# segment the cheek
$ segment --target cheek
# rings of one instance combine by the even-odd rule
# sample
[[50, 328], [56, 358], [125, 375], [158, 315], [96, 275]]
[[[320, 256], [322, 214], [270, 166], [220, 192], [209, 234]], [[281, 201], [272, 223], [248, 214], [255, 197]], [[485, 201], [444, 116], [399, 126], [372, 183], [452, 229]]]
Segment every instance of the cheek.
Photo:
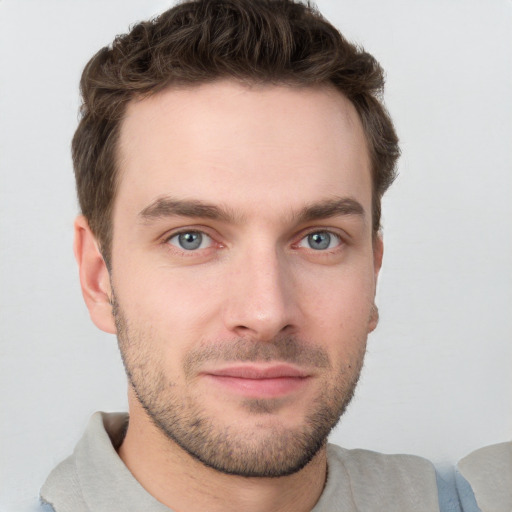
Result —
[[200, 270], [155, 267], [141, 271], [141, 266], [134, 265], [115, 276], [114, 284], [116, 295], [128, 318], [141, 326], [145, 324], [160, 332], [184, 335], [197, 332], [218, 310], [222, 299], [219, 285], [216, 281], [216, 276], [210, 272], [206, 275]]
[[313, 312], [318, 319], [320, 325], [328, 324], [337, 327], [364, 325], [368, 319], [374, 299], [375, 283], [372, 265], [367, 265], [356, 268], [348, 268], [330, 269], [326, 272], [306, 275], [299, 293], [305, 304], [304, 310]]
[[301, 294], [302, 300], [302, 309], [305, 320], [303, 325], [305, 336], [318, 340], [325, 345], [335, 358], [358, 361], [364, 353], [374, 298], [374, 281], [372, 268], [359, 271], [352, 271], [333, 273], [322, 280], [318, 277], [309, 282]]

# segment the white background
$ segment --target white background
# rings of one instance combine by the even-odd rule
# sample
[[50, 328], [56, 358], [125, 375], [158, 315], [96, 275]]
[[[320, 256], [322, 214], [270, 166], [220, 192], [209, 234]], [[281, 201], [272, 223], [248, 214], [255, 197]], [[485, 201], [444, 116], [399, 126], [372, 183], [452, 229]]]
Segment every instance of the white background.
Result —
[[[506, 0], [481, 1], [321, 0], [318, 7], [350, 39], [362, 44], [379, 59], [387, 72], [386, 101], [400, 135], [403, 152], [399, 178], [384, 200], [385, 259], [378, 295], [382, 323], [370, 338], [366, 364], [356, 398], [331, 439], [344, 446], [422, 455], [445, 467], [480, 446], [512, 439], [512, 230], [512, 1]], [[114, 337], [103, 334], [92, 325], [82, 302], [72, 250], [72, 223], [77, 210], [69, 148], [77, 119], [79, 74], [90, 56], [133, 22], [165, 10], [169, 2], [141, 0], [0, 0], [0, 393], [0, 511], [29, 510], [48, 471], [70, 453], [94, 410], [126, 410], [125, 379]]]

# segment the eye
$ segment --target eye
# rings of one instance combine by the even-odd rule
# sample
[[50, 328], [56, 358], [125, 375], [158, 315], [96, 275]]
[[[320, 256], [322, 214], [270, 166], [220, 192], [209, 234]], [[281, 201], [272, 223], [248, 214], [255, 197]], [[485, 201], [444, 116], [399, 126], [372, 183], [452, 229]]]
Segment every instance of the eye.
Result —
[[338, 247], [341, 243], [341, 238], [337, 235], [331, 232], [325, 231], [316, 231], [318, 232], [313, 232], [304, 237], [299, 243], [298, 246], [320, 251], [324, 250], [331, 249]]
[[172, 236], [168, 239], [168, 243], [183, 250], [188, 251], [194, 251], [200, 249], [204, 249], [210, 247], [213, 241], [208, 235], [200, 231], [185, 231]]

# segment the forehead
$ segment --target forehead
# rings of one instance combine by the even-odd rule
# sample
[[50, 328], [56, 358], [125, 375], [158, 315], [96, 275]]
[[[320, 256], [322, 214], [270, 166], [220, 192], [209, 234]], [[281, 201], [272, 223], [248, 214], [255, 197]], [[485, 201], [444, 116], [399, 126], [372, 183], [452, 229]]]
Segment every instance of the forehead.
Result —
[[118, 192], [114, 210], [129, 213], [121, 208], [127, 203], [140, 210], [159, 197], [170, 195], [174, 197], [224, 203], [234, 208], [277, 211], [302, 207], [304, 203], [335, 196], [353, 196], [368, 206], [371, 199], [370, 163], [363, 129], [355, 107], [340, 93], [330, 86], [298, 87], [267, 85], [244, 85], [231, 81], [221, 81], [187, 88], [171, 88], [148, 98], [130, 102], [121, 129], [118, 158], [119, 167]]

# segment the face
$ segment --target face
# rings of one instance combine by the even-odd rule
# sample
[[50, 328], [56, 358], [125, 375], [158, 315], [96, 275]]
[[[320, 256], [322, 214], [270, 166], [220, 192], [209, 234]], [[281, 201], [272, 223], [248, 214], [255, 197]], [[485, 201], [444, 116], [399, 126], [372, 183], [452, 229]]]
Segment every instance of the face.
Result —
[[129, 105], [121, 132], [119, 151], [120, 180], [114, 209], [111, 282], [118, 339], [130, 383], [144, 411], [167, 437], [203, 463], [224, 472], [248, 476], [280, 476], [298, 471], [317, 453], [350, 400], [362, 365], [367, 335], [375, 326], [374, 292], [382, 245], [372, 238], [370, 163], [361, 124], [353, 106], [339, 93], [327, 87], [302, 89], [283, 86], [243, 86], [227, 80], [191, 88], [170, 90]]

